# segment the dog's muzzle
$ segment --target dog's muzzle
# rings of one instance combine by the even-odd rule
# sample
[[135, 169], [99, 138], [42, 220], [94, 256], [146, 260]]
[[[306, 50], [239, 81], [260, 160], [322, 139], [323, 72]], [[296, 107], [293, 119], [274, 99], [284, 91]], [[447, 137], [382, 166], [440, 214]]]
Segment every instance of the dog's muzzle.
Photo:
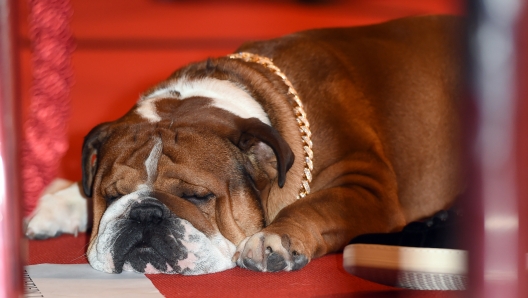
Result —
[[235, 252], [236, 247], [219, 233], [209, 238], [195, 228], [186, 220], [177, 217], [162, 203], [149, 195], [147, 191], [141, 190], [123, 197], [111, 204], [104, 213], [100, 223], [97, 237], [88, 249], [88, 258], [90, 263], [95, 269], [111, 273], [119, 273], [124, 270], [150, 274], [159, 273], [193, 275], [217, 272], [232, 268], [236, 265], [231, 260]]

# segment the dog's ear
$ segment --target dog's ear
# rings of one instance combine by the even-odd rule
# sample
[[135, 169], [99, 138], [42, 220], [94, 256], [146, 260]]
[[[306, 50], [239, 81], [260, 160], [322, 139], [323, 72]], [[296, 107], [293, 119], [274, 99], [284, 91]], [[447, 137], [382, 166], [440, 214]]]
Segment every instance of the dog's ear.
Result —
[[[244, 119], [240, 118], [237, 124], [239, 131], [239, 133], [233, 141], [243, 152], [250, 152], [262, 157], [264, 159], [268, 159], [273, 156], [268, 152], [270, 147], [276, 157], [276, 168], [278, 175], [278, 184], [281, 188], [284, 186], [286, 178], [286, 174], [293, 164], [294, 160], [294, 154], [286, 141], [282, 137], [277, 130], [255, 118]], [[267, 146], [260, 144], [259, 146], [259, 141], [267, 145]]]
[[98, 165], [98, 160], [101, 146], [107, 138], [110, 133], [108, 123], [104, 123], [97, 126], [91, 130], [84, 140], [82, 152], [82, 184], [84, 193], [87, 197], [91, 197], [93, 192], [93, 184]]

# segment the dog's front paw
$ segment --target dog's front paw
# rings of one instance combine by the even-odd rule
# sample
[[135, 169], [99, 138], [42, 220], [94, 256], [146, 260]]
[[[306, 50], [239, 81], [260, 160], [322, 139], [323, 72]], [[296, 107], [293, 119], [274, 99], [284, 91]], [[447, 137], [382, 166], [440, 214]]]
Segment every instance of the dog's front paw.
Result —
[[86, 231], [87, 225], [87, 201], [80, 193], [79, 187], [76, 183], [70, 186], [53, 194], [47, 194], [40, 198], [37, 207], [31, 216], [26, 220], [27, 224], [26, 229], [26, 236], [31, 239], [46, 239], [51, 237], [55, 237], [63, 233], [68, 233], [77, 235], [77, 233]]
[[239, 244], [235, 257], [237, 257], [237, 266], [255, 271], [268, 272], [299, 270], [309, 262], [309, 258], [303, 253], [304, 248], [300, 245], [293, 244], [289, 236], [266, 232], [259, 232], [252, 236], [245, 239]]

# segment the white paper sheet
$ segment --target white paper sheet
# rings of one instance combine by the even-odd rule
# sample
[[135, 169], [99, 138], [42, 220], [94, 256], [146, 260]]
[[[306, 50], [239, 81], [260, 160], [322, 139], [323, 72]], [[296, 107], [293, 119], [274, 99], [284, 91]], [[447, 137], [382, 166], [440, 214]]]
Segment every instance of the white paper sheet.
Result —
[[98, 271], [94, 269], [88, 264], [71, 264], [67, 265], [51, 264], [40, 264], [36, 265], [26, 266], [26, 270], [29, 276], [26, 276], [26, 288], [29, 289], [34, 284], [38, 290], [33, 288], [31, 293], [26, 293], [26, 297], [43, 297], [47, 298], [64, 297], [94, 297], [101, 298], [132, 297], [145, 298], [164, 297], [145, 275], [132, 272], [124, 272], [120, 274], [110, 274]]

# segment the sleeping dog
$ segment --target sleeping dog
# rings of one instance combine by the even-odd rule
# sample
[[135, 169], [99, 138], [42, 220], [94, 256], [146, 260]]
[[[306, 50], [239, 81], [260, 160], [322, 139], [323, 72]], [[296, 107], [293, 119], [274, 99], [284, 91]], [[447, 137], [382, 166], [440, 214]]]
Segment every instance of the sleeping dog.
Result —
[[91, 266], [101, 271], [119, 273], [123, 270], [152, 273], [206, 274], [238, 266], [257, 271], [299, 270], [312, 259], [341, 249], [354, 237], [360, 234], [397, 231], [409, 222], [421, 219], [450, 206], [462, 190], [463, 181], [459, 164], [460, 152], [458, 105], [462, 63], [459, 48], [462, 21], [449, 15], [406, 18], [372, 26], [310, 30], [271, 40], [244, 44], [232, 55], [193, 63], [178, 70], [167, 79], [143, 94], [129, 112], [118, 120], [98, 125], [85, 138], [82, 155], [82, 182], [43, 197], [27, 228], [27, 236], [35, 238], [48, 238], [64, 232], [85, 231], [87, 226], [87, 196], [93, 203], [93, 228], [87, 255]]

